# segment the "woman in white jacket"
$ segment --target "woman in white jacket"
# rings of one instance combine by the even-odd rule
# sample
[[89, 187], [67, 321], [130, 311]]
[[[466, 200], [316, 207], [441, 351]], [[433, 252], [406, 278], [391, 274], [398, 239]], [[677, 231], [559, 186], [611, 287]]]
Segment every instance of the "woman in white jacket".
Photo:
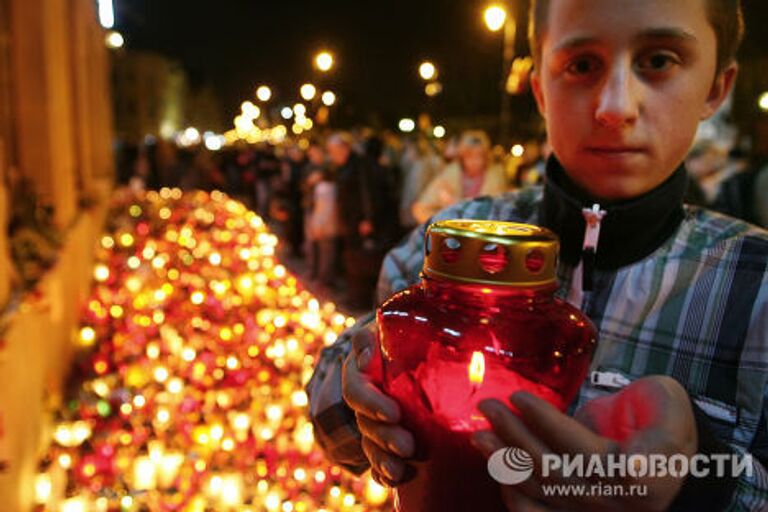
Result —
[[313, 257], [312, 265], [313, 273], [323, 286], [334, 286], [334, 272], [336, 261], [336, 239], [338, 235], [337, 198], [336, 185], [328, 170], [324, 170], [319, 182], [314, 186], [313, 197], [313, 206], [307, 222], [307, 233], [309, 240], [313, 247], [312, 253]]
[[490, 143], [486, 134], [481, 131], [467, 131], [461, 135], [458, 151], [458, 159], [444, 168], [429, 184], [412, 207], [413, 215], [418, 223], [424, 223], [439, 211], [462, 200], [478, 196], [500, 194], [508, 189], [503, 167], [497, 164], [491, 165]]

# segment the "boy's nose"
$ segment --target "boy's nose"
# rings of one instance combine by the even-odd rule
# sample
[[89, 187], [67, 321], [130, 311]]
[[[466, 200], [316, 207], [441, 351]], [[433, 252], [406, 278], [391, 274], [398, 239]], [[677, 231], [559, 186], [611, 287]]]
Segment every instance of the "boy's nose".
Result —
[[619, 127], [633, 123], [637, 119], [639, 112], [639, 105], [636, 78], [632, 72], [631, 63], [613, 65], [600, 87], [598, 101], [595, 116], [598, 122], [607, 127]]

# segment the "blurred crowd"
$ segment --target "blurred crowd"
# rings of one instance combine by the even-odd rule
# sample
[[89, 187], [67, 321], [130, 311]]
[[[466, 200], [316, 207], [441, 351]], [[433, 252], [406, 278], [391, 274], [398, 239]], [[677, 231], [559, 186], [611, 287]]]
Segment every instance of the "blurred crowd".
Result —
[[[379, 268], [386, 252], [411, 230], [448, 205], [471, 197], [497, 194], [543, 183], [549, 149], [546, 141], [534, 141], [508, 149], [492, 145], [488, 136], [481, 130], [469, 130], [453, 138], [441, 139], [364, 130], [355, 132], [336, 132], [312, 139], [287, 140], [277, 145], [267, 144], [233, 146], [214, 152], [199, 147], [179, 148], [169, 142], [154, 139], [140, 146], [122, 146], [118, 153], [119, 183], [139, 190], [174, 186], [184, 189], [222, 190], [247, 204], [278, 231], [287, 245], [290, 257], [303, 259], [315, 288], [344, 292], [346, 307], [363, 311], [371, 306]], [[687, 160], [690, 178], [687, 202], [717, 210], [768, 227], [768, 162], [750, 157], [748, 152], [704, 141], [696, 144]]]
[[696, 143], [686, 159], [686, 166], [690, 176], [687, 202], [709, 208], [747, 221], [768, 229], [768, 157], [753, 154], [746, 148], [740, 145], [729, 146], [714, 140], [706, 139]]

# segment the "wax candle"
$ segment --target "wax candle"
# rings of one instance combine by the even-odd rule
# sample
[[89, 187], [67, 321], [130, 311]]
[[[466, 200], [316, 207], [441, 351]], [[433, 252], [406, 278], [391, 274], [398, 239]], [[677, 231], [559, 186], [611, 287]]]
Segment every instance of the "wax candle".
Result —
[[154, 462], [149, 456], [141, 456], [134, 459], [133, 474], [133, 487], [137, 490], [152, 490], [156, 488], [156, 467]]
[[168, 488], [173, 486], [180, 469], [184, 461], [184, 456], [178, 452], [167, 452], [162, 455], [157, 465], [157, 474], [158, 482], [161, 488]]

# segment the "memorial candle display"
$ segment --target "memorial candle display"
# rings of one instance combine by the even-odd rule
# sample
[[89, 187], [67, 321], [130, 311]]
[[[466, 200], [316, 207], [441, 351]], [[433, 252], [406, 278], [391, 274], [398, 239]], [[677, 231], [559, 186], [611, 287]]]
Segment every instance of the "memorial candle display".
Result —
[[355, 321], [312, 295], [278, 258], [278, 239], [257, 215], [220, 192], [183, 192], [177, 188], [143, 193], [116, 191], [95, 256], [94, 282], [83, 308], [75, 342], [74, 366], [62, 400], [54, 402], [50, 444], [40, 460], [34, 489], [37, 512], [200, 512], [209, 511], [370, 512], [390, 510], [388, 492], [368, 476], [354, 477], [328, 461], [317, 444], [307, 411], [309, 400], [304, 388], [315, 367], [317, 354]]
[[397, 399], [403, 410], [404, 425], [416, 436], [417, 454], [413, 463], [417, 470], [415, 479], [397, 488], [397, 506], [400, 511], [503, 510], [498, 484], [488, 474], [484, 457], [470, 442], [471, 434], [491, 427], [477, 408], [478, 402], [493, 397], [509, 405], [508, 396], [517, 391], [526, 391], [544, 399], [564, 411], [575, 396], [586, 375], [596, 341], [596, 330], [587, 317], [575, 308], [555, 297], [558, 239], [552, 232], [535, 226], [495, 221], [451, 220], [432, 224], [426, 233], [424, 265], [421, 282], [391, 297], [377, 312], [382, 365], [373, 374], [387, 393]]

